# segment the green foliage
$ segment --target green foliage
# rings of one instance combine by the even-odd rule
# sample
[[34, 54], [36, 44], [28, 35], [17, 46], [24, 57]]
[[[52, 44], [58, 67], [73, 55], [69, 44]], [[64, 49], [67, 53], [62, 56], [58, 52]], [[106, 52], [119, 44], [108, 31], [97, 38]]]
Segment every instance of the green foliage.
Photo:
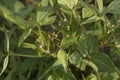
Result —
[[100, 72], [115, 72], [115, 68], [108, 56], [103, 53], [97, 52], [99, 53], [92, 54], [91, 57], [93, 62], [97, 65]]
[[63, 5], [61, 6], [67, 8], [72, 9], [77, 5], [78, 1], [79, 0], [69, 0], [71, 1], [67, 0], [58, 0], [58, 3], [61, 5]]
[[78, 45], [80, 53], [84, 55], [84, 54], [88, 55], [86, 54], [96, 53], [94, 52], [98, 51], [99, 48], [98, 43], [95, 37], [89, 34], [90, 33], [85, 34], [87, 33], [81, 33], [81, 35], [78, 41]]
[[120, 78], [120, 36], [120, 8], [119, 3], [120, 5], [120, 0], [0, 0], [0, 80], [119, 80]]
[[5, 70], [8, 64], [9, 56], [6, 56], [5, 60], [4, 58], [3, 68], [0, 74], [1, 75]]
[[66, 49], [71, 45], [75, 43], [76, 41], [77, 43], [77, 37], [66, 37], [64, 38], [63, 38], [60, 45], [61, 45], [61, 48]]
[[59, 50], [58, 54], [57, 52], [57, 57], [59, 61], [60, 61], [64, 68], [67, 73], [68, 60], [67, 53], [63, 50]]
[[119, 3], [120, 5], [120, 0], [116, 0], [112, 2], [111, 1], [111, 5], [110, 3], [108, 7], [108, 12], [115, 14], [120, 14], [120, 8]]
[[39, 8], [38, 8], [36, 16], [36, 20], [39, 25], [47, 25], [52, 24], [55, 20], [55, 16], [50, 16], [53, 14], [53, 10], [50, 8], [46, 6], [45, 7]]
[[18, 45], [19, 47], [25, 39], [31, 34], [32, 29], [28, 29], [24, 30], [24, 31], [20, 37]]

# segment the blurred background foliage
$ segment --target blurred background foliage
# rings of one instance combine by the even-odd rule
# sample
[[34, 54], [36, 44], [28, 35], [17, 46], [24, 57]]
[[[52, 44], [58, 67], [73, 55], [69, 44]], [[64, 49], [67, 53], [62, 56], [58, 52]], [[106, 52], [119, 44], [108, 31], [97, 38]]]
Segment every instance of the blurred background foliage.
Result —
[[0, 80], [119, 80], [120, 78], [120, 20], [120, 0], [0, 0], [0, 72]]

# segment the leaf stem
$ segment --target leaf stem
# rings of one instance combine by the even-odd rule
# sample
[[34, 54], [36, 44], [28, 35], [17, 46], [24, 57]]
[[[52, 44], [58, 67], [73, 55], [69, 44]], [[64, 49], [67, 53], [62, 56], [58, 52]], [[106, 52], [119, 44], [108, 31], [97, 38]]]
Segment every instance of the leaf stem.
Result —
[[19, 54], [8, 54], [11, 56], [17, 56], [22, 57], [35, 58], [41, 58], [39, 56], [35, 55], [31, 55]]
[[101, 80], [100, 76], [98, 72], [94, 70], [94, 72], [97, 78], [97, 80]]

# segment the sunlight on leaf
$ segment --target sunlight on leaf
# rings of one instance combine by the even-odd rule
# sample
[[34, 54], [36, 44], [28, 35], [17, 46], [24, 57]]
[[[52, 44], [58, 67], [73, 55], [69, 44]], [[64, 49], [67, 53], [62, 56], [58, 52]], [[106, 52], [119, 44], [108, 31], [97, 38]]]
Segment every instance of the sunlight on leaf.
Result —
[[5, 29], [5, 52], [9, 53], [9, 46], [10, 48], [9, 44], [10, 46], [9, 41], [9, 36], [7, 31]]
[[82, 25], [94, 22], [100, 20], [101, 18], [97, 16], [93, 16], [85, 20], [82, 24]]
[[9, 56], [7, 55], [4, 60], [2, 72], [1, 70], [0, 75], [1, 76], [7, 67], [9, 59]]
[[72, 9], [77, 5], [78, 1], [79, 0], [58, 0], [58, 3], [62, 5], [62, 6], [66, 6], [70, 9]]
[[109, 13], [118, 14], [120, 14], [120, 0], [115, 0], [113, 1], [109, 4], [107, 8]]
[[98, 67], [92, 62], [87, 60], [84, 60], [85, 63], [91, 67], [96, 71], [98, 71]]
[[102, 12], [103, 8], [103, 0], [97, 0], [98, 8], [99, 8], [99, 12]]
[[37, 17], [36, 15], [37, 19], [37, 23], [40, 25], [46, 25], [51, 24], [55, 21], [56, 17], [54, 16], [50, 16], [54, 13], [53, 10], [49, 7], [41, 7], [43, 8], [40, 7], [37, 12]]
[[29, 27], [33, 27], [35, 24], [35, 22], [29, 21], [24, 20], [23, 18], [16, 15], [11, 11], [5, 7], [4, 7], [0, 5], [0, 15], [2, 16], [7, 20], [12, 22], [20, 27], [21, 29], [25, 29]]
[[29, 43], [24, 43], [23, 42], [22, 47], [27, 48], [36, 49], [36, 45]]
[[68, 61], [68, 57], [67, 53], [63, 50], [59, 50], [57, 54], [57, 57], [59, 61], [60, 61], [64, 68], [67, 73]]
[[24, 31], [20, 37], [18, 46], [20, 46], [25, 39], [31, 34], [32, 29], [31, 28], [29, 29], [24, 30]]
[[84, 7], [82, 10], [82, 17], [84, 18], [88, 18], [95, 14], [91, 9], [90, 7]]
[[77, 37], [65, 37], [67, 38], [63, 38], [60, 45], [61, 45], [61, 48], [66, 49], [67, 48], [74, 43], [78, 42], [77, 41]]

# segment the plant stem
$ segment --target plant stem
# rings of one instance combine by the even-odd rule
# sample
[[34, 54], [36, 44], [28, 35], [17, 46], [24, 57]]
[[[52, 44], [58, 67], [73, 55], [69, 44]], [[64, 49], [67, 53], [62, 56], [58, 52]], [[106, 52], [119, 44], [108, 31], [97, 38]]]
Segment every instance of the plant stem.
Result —
[[95, 75], [97, 76], [97, 80], [101, 80], [99, 73], [96, 71], [94, 71]]
[[11, 56], [17, 56], [22, 57], [35, 58], [41, 58], [39, 56], [35, 55], [31, 55], [19, 54], [8, 54]]

